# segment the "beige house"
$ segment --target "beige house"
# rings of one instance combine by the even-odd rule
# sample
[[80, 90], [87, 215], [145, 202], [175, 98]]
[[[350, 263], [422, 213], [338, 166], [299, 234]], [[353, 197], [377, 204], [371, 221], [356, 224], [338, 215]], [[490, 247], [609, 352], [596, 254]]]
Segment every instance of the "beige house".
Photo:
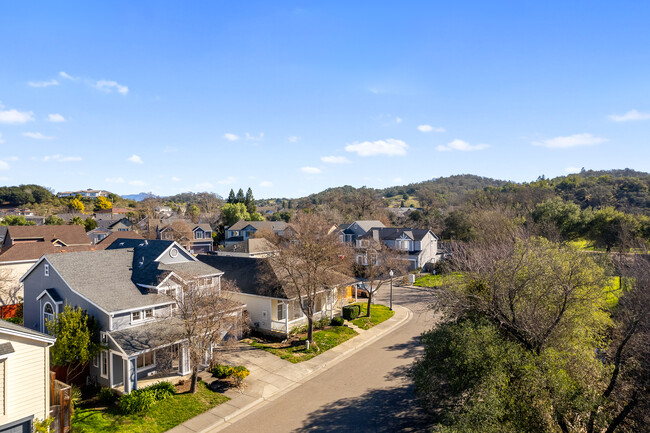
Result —
[[0, 319], [0, 433], [9, 432], [31, 432], [32, 423], [35, 419], [42, 420], [50, 416], [50, 391], [49, 348], [55, 343], [55, 338]]

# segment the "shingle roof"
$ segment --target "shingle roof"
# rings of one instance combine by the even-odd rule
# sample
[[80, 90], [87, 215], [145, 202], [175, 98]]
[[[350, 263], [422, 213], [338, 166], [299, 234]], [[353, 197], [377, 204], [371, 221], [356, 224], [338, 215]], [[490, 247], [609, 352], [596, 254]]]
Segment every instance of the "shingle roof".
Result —
[[124, 351], [129, 356], [174, 343], [181, 340], [181, 335], [174, 323], [171, 321], [158, 321], [117, 331], [114, 331], [109, 333], [112, 338]]
[[210, 224], [204, 223], [198, 223], [200, 224], [195, 224], [192, 228], [192, 230], [196, 229], [197, 227], [202, 229], [204, 231], [212, 231], [212, 226], [211, 228]]
[[85, 251], [91, 251], [103, 249], [101, 247], [93, 245], [84, 245], [65, 247], [59, 247], [50, 243], [42, 242], [36, 242], [32, 243], [22, 243], [11, 245], [0, 250], [0, 262], [27, 261], [35, 261], [44, 255], [49, 254], [67, 253]]
[[48, 295], [54, 302], [58, 303], [62, 303], [63, 301], [63, 299], [61, 298], [56, 290], [52, 288], [48, 288], [50, 289], [46, 289], [44, 292], [48, 294]]
[[13, 241], [21, 239], [28, 239], [37, 238], [42, 239], [42, 242], [48, 243], [56, 239], [63, 241], [67, 246], [78, 245], [91, 245], [91, 240], [85, 231], [84, 227], [77, 225], [45, 225], [41, 226], [9, 226], [7, 230], [7, 234]]
[[277, 251], [277, 247], [270, 242], [266, 239], [262, 238], [253, 238], [229, 246], [220, 251], [226, 252], [243, 253], [261, 253]]
[[284, 230], [289, 225], [284, 221], [247, 221], [241, 220], [236, 223], [226, 230], [241, 230], [245, 228], [250, 225], [257, 230], [280, 231]]
[[110, 246], [114, 242], [118, 239], [130, 239], [143, 240], [144, 238], [139, 234], [133, 231], [120, 231], [112, 233], [108, 236], [96, 244], [102, 248], [106, 248]]
[[0, 332], [4, 331], [23, 334], [28, 337], [30, 336], [40, 340], [49, 340], [53, 342], [55, 338], [51, 336], [10, 322], [4, 320], [0, 320]]
[[0, 344], [0, 357], [1, 357], [15, 353], [15, 351], [11, 343], [7, 342], [5, 343]]
[[399, 228], [374, 228], [359, 238], [365, 239], [373, 237], [373, 232], [377, 232], [380, 240], [394, 240], [399, 238], [403, 235], [405, 235], [416, 241], [422, 240], [427, 234], [431, 230], [425, 229]]
[[276, 277], [272, 267], [268, 260], [263, 258], [233, 257], [227, 256], [199, 255], [198, 259], [203, 262], [224, 272], [223, 278], [233, 281], [242, 293], [288, 299], [280, 283]]

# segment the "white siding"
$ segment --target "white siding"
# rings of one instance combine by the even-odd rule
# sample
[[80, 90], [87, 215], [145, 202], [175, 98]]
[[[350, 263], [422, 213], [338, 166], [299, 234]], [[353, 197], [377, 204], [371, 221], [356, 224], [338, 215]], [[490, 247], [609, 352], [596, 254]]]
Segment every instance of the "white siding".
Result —
[[49, 350], [46, 343], [39, 342], [5, 334], [0, 334], [0, 343], [10, 342], [16, 352], [4, 361], [5, 367], [6, 386], [4, 392], [6, 409], [4, 414], [0, 416], [0, 425], [33, 415], [35, 418], [44, 419], [49, 415]]

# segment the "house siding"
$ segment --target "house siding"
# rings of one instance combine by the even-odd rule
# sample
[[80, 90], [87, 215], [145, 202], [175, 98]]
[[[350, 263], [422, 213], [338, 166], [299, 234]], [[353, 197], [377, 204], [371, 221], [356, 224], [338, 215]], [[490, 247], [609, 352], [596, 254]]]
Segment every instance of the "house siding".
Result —
[[5, 372], [4, 393], [6, 410], [0, 417], [0, 425], [19, 420], [31, 416], [44, 420], [49, 414], [49, 350], [46, 343], [6, 334], [0, 334], [0, 343], [10, 342], [14, 348], [15, 353], [4, 361]]
[[37, 303], [36, 298], [41, 294], [44, 289], [51, 288], [55, 289], [64, 302], [57, 311], [59, 313], [65, 303], [75, 306], [87, 311], [87, 313], [98, 320], [101, 329], [109, 329], [109, 317], [95, 305], [78, 295], [72, 291], [51, 264], [48, 278], [44, 274], [44, 267], [45, 261], [41, 261], [38, 265], [29, 275], [24, 281], [24, 326], [37, 331], [42, 332], [42, 310], [44, 303], [44, 297]]

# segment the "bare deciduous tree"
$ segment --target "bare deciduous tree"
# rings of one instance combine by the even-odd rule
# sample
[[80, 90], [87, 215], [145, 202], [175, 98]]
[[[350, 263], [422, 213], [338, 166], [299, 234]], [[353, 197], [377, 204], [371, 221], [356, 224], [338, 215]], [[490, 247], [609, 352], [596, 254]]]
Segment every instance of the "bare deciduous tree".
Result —
[[347, 248], [338, 238], [335, 232], [330, 232], [331, 224], [318, 215], [307, 213], [298, 213], [293, 223], [295, 229], [286, 231], [283, 236], [268, 238], [277, 246], [279, 253], [269, 258], [277, 277], [283, 288], [288, 298], [298, 298], [300, 307], [308, 320], [308, 341], [313, 343], [313, 324], [317, 300], [323, 291], [345, 283], [350, 279], [350, 254]]

